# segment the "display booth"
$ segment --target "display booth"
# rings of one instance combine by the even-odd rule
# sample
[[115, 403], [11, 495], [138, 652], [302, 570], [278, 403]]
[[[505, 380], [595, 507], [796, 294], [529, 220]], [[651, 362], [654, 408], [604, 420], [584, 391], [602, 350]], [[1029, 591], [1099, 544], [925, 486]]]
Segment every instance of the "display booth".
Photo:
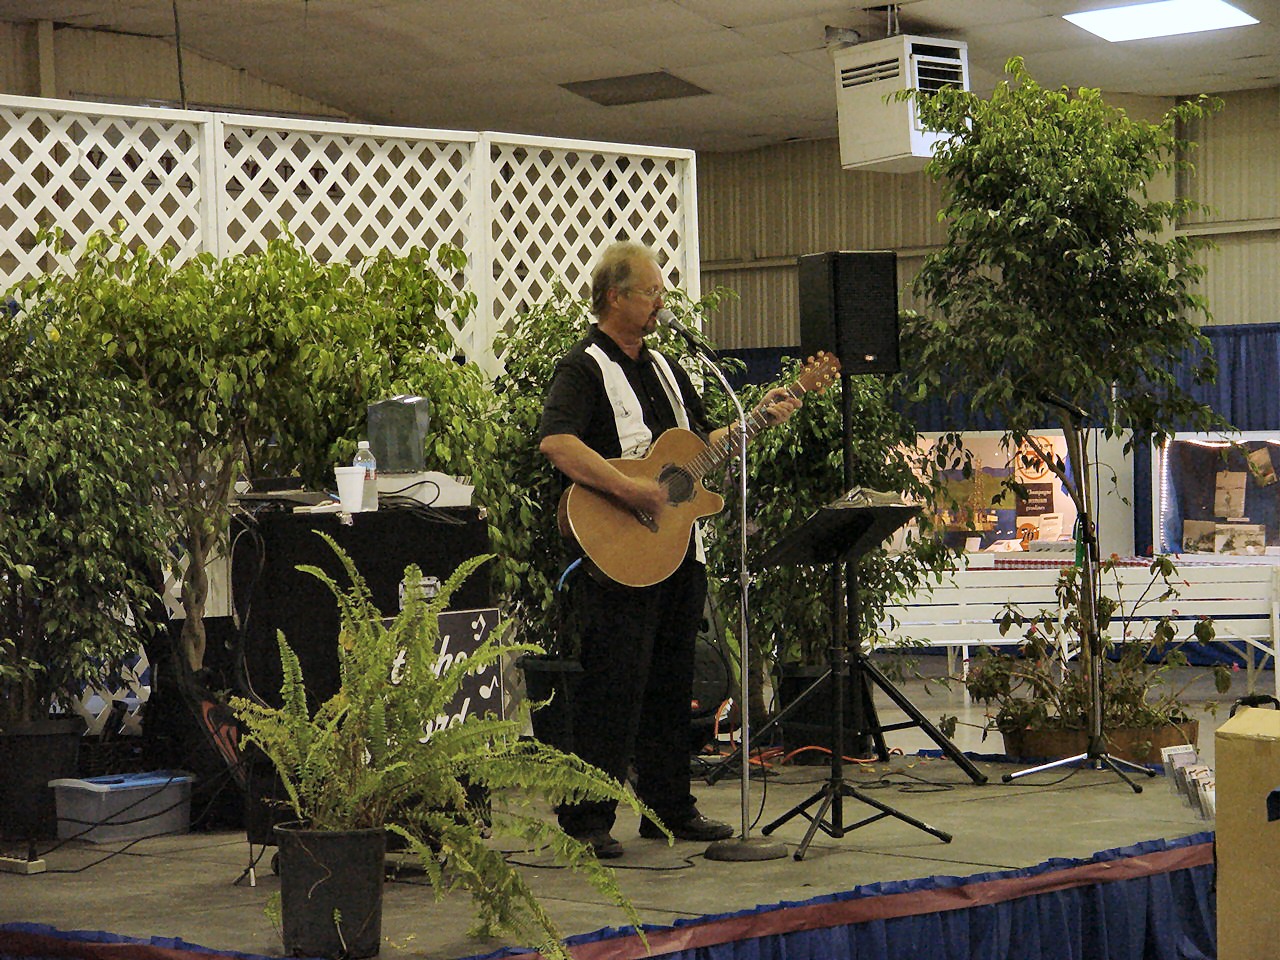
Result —
[[1280, 463], [1280, 431], [1219, 435], [1180, 433], [1153, 451], [1153, 524], [1156, 552], [1215, 557], [1225, 562], [1265, 558], [1280, 563], [1280, 485], [1277, 481], [1276, 465]]
[[[948, 492], [939, 508], [945, 542], [970, 554], [1027, 552], [1070, 555], [1074, 550], [1075, 506], [1060, 480], [1050, 470], [1029, 443], [1014, 451], [1003, 444], [1000, 431], [965, 432], [964, 445], [974, 456], [968, 476], [958, 467], [946, 471]], [[1095, 430], [1087, 434], [1097, 473], [1093, 479], [1098, 502], [1097, 528], [1103, 554], [1129, 555], [1133, 550], [1132, 507], [1126, 502], [1133, 475], [1132, 457], [1124, 453], [1121, 442], [1108, 439]], [[1061, 430], [1047, 429], [1036, 435], [1037, 446], [1068, 463], [1066, 442]], [[917, 438], [920, 457], [930, 459], [941, 433], [926, 433]], [[1023, 488], [1023, 494], [1001, 489], [1001, 485], [1012, 476]]]

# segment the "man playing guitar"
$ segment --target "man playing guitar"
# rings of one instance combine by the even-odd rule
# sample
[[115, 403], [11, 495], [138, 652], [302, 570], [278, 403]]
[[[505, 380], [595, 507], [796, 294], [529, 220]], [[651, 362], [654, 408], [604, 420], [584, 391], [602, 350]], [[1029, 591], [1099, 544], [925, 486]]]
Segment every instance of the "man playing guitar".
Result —
[[[689, 722], [695, 645], [708, 585], [696, 526], [678, 568], [659, 582], [632, 587], [600, 577], [576, 576], [569, 583], [578, 623], [583, 674], [572, 704], [576, 754], [622, 781], [634, 761], [637, 795], [656, 813], [678, 839], [703, 842], [731, 837], [733, 828], [699, 814], [689, 785]], [[655, 330], [663, 303], [664, 281], [653, 252], [636, 243], [616, 243], [605, 250], [592, 273], [591, 308], [596, 320], [588, 334], [560, 360], [545, 402], [540, 429], [540, 449], [569, 482], [594, 492], [657, 527], [675, 509], [671, 485], [656, 478], [626, 473], [608, 461], [643, 459], [656, 438], [671, 428], [682, 427], [712, 445], [723, 441], [729, 428], [710, 430], [702, 403], [686, 372], [674, 361], [647, 347], [644, 338]], [[571, 835], [590, 844], [600, 858], [619, 857], [624, 851], [612, 834], [616, 806], [607, 802], [566, 805], [558, 811], [560, 825]], [[801, 404], [794, 391], [776, 387], [752, 414], [757, 423], [783, 423]], [[640, 836], [659, 839], [662, 831], [646, 820], [640, 824]]]

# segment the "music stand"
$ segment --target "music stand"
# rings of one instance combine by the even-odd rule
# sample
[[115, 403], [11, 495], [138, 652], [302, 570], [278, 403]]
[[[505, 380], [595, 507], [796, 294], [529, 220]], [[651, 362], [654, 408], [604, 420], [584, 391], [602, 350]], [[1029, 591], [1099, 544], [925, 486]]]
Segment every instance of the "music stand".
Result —
[[[844, 779], [844, 684], [849, 645], [848, 612], [841, 568], [842, 561], [849, 561], [850, 593], [856, 593], [855, 560], [884, 541], [889, 535], [921, 511], [919, 507], [904, 504], [862, 505], [847, 499], [824, 506], [776, 544], [762, 557], [760, 568], [785, 565], [830, 565], [832, 632], [828, 653], [828, 672], [773, 721], [778, 721], [830, 676], [831, 680], [833, 745], [829, 778], [821, 789], [763, 828], [765, 836], [798, 815], [810, 820], [808, 828], [793, 858], [801, 861], [818, 829], [835, 839], [886, 817], [895, 817], [948, 843], [953, 837], [860, 791]], [[893, 695], [899, 705], [912, 706], [862, 654], [855, 618], [853, 630], [854, 662]], [[846, 828], [843, 821], [843, 798], [850, 797], [875, 808], [878, 812]], [[853, 675], [860, 697], [864, 688], [861, 671]], [[947, 743], [965, 764], [969, 760]], [[815, 814], [808, 809], [822, 801]], [[883, 751], [883, 737], [877, 743]], [[937, 740], [947, 742], [938, 733]]]

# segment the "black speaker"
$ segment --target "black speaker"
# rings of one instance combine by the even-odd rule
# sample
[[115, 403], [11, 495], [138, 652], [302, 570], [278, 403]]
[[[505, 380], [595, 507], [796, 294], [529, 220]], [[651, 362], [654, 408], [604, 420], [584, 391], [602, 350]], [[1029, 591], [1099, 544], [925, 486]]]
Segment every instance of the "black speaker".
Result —
[[896, 256], [892, 251], [855, 252], [837, 251], [798, 257], [799, 307], [802, 351], [807, 357], [821, 350], [837, 355], [844, 371], [851, 374], [892, 373], [899, 369], [899, 351]]

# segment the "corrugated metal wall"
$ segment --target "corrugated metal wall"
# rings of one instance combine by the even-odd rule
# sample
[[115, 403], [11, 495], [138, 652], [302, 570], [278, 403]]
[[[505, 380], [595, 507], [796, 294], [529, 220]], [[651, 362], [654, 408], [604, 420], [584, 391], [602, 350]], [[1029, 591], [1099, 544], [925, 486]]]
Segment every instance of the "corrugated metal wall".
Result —
[[913, 276], [925, 251], [946, 236], [935, 215], [940, 205], [940, 189], [921, 174], [901, 175], [844, 171], [840, 166], [838, 140], [801, 142], [734, 154], [703, 154], [699, 156], [699, 210], [704, 291], [718, 285], [734, 290], [738, 298], [724, 303], [709, 330], [716, 341], [725, 347], [754, 347], [796, 344], [799, 339], [794, 259], [799, 255], [837, 249], [860, 250], [897, 250], [900, 284]]
[[[51, 51], [52, 62], [41, 63], [42, 43], [38, 25], [0, 22], [0, 93], [61, 98], [92, 98], [135, 104], [146, 100], [177, 103], [180, 98], [175, 48], [172, 43], [157, 39], [47, 25], [49, 41], [44, 41], [44, 51]], [[346, 116], [333, 107], [255, 77], [250, 72], [219, 63], [183, 49], [184, 75], [188, 103], [341, 119]], [[42, 79], [53, 79], [53, 89], [42, 89]]]
[[[699, 155], [699, 207], [704, 291], [718, 285], [734, 290], [739, 299], [726, 302], [711, 323], [710, 334], [724, 347], [791, 346], [799, 341], [795, 257], [825, 250], [897, 250], [900, 286], [906, 288], [928, 251], [946, 238], [936, 218], [941, 189], [920, 174], [885, 174], [845, 171], [840, 167], [838, 140], [793, 143], [744, 153]], [[1183, 181], [1179, 189], [1216, 207], [1213, 215], [1182, 226], [1185, 232], [1210, 233], [1219, 247], [1206, 255], [1209, 274], [1205, 286], [1217, 324], [1280, 321], [1280, 193], [1280, 89], [1228, 94], [1224, 111], [1189, 134], [1200, 143], [1197, 178]], [[1164, 105], [1149, 98], [1116, 97], [1107, 99], [1146, 119], [1156, 119]], [[904, 295], [901, 307], [920, 307]], [[1166, 185], [1156, 185], [1153, 195], [1169, 190]]]
[[1200, 145], [1192, 157], [1197, 167], [1196, 177], [1183, 179], [1180, 188], [1188, 197], [1209, 205], [1212, 210], [1188, 218], [1183, 231], [1211, 238], [1216, 248], [1206, 253], [1207, 276], [1203, 285], [1216, 324], [1280, 322], [1280, 172], [1280, 87], [1263, 90], [1238, 92], [1225, 97], [1225, 108], [1186, 133]]

